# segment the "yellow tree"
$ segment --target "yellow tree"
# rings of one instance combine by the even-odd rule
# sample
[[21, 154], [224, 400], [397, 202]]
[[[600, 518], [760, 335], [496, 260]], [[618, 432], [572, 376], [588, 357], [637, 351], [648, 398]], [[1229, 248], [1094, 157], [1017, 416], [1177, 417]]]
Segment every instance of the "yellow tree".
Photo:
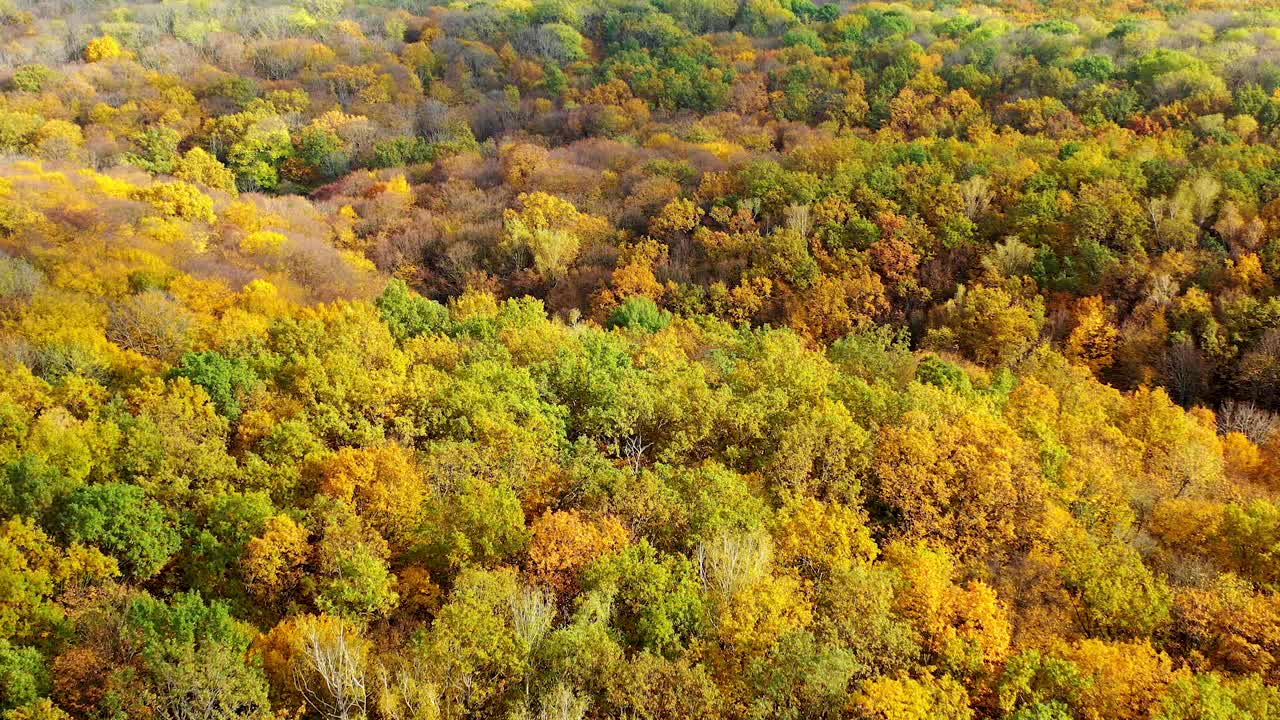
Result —
[[890, 677], [886, 676], [865, 682], [851, 699], [851, 704], [860, 716], [873, 720], [970, 720], [975, 717], [964, 686], [949, 676], [936, 677], [928, 673], [917, 679], [904, 674]]
[[899, 516], [897, 532], [907, 539], [929, 539], [942, 543], [959, 556], [970, 556], [1000, 550], [1030, 532], [1038, 518], [1040, 502], [1040, 479], [1023, 440], [1004, 422], [985, 411], [954, 408], [942, 412], [908, 411], [901, 425], [883, 428], [877, 445], [874, 468], [877, 495]]
[[1038, 297], [1025, 301], [1001, 287], [978, 285], [968, 287], [961, 285], [956, 295], [935, 313], [935, 327], [929, 331], [927, 338], [929, 344], [935, 347], [956, 350], [984, 365], [1007, 364], [1022, 358], [1037, 342], [1044, 319], [1042, 303]]
[[520, 210], [510, 209], [504, 210], [502, 244], [507, 251], [515, 254], [524, 265], [531, 264], [545, 279], [554, 280], [563, 275], [576, 258], [583, 243], [602, 236], [608, 231], [608, 223], [605, 219], [581, 213], [568, 201], [544, 192], [538, 191], [519, 195]]
[[1113, 356], [1118, 340], [1118, 331], [1108, 320], [1108, 311], [1100, 295], [1082, 298], [1077, 302], [1075, 314], [1077, 323], [1067, 340], [1067, 354], [1069, 358], [1088, 367], [1095, 372], [1105, 369], [1114, 362]]
[[783, 508], [776, 522], [774, 536], [777, 559], [781, 564], [794, 567], [808, 577], [820, 578], [838, 572], [847, 570], [854, 565], [874, 560], [878, 554], [878, 548], [872, 537], [862, 512], [836, 502], [827, 503], [814, 498], [802, 497], [791, 500]]
[[1280, 683], [1280, 595], [1273, 592], [1256, 591], [1248, 581], [1231, 574], [1222, 574], [1212, 583], [1200, 588], [1188, 588], [1178, 593], [1175, 599], [1175, 611], [1178, 622], [1179, 635], [1185, 639], [1188, 651], [1205, 658], [1215, 667], [1238, 673], [1256, 673], [1269, 683]]
[[311, 555], [309, 532], [287, 515], [277, 515], [267, 521], [264, 531], [248, 543], [241, 561], [241, 572], [248, 589], [260, 602], [279, 602], [293, 593], [305, 575], [305, 566]]
[[945, 550], [933, 549], [925, 545], [898, 542], [886, 548], [885, 560], [898, 574], [894, 604], [897, 612], [908, 619], [920, 635], [923, 646], [941, 666], [962, 677], [982, 677], [1001, 665], [1010, 651], [1012, 631], [1007, 609], [989, 586], [975, 580], [961, 586], [954, 582], [955, 568], [953, 559]]
[[610, 517], [596, 519], [585, 517], [576, 510], [563, 511], [547, 511], [530, 526], [532, 535], [529, 547], [530, 568], [537, 579], [565, 595], [574, 595], [578, 586], [578, 576], [584, 568], [597, 558], [621, 548], [629, 541], [627, 531], [616, 518]]
[[1112, 643], [1099, 640], [1087, 639], [1074, 644], [1065, 651], [1064, 656], [1078, 667], [1088, 681], [1085, 688], [1073, 702], [1073, 708], [1083, 720], [1138, 720], [1151, 717], [1149, 711], [1156, 706], [1175, 675], [1171, 660], [1165, 653], [1157, 651], [1148, 642]]
[[765, 575], [720, 603], [718, 617], [718, 636], [721, 642], [745, 658], [757, 657], [769, 650], [784, 635], [801, 630], [809, 626], [813, 618], [813, 608], [808, 596], [807, 583], [794, 575], [785, 573], [778, 575]]
[[123, 53], [122, 47], [117, 39], [109, 35], [104, 35], [94, 39], [87, 44], [84, 51], [84, 58], [86, 62], [95, 63], [120, 57]]
[[429, 489], [410, 452], [399, 445], [384, 445], [368, 448], [343, 448], [332, 454], [314, 459], [309, 463], [308, 472], [314, 477], [320, 492], [353, 505], [357, 511], [373, 528], [394, 545], [403, 546], [413, 540], [412, 535], [420, 523], [422, 507], [428, 496]]

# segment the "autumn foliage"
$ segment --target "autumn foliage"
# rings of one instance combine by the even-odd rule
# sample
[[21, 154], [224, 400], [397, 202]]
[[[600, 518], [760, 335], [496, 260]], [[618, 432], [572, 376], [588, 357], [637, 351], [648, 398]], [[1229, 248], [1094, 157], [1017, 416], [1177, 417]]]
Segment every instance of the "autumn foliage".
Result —
[[375, 2], [0, 2], [0, 628], [1, 720], [463, 720], [980, 720], [1266, 720], [1280, 711], [1280, 16], [1271, 0], [816, 3], [800, 0]]

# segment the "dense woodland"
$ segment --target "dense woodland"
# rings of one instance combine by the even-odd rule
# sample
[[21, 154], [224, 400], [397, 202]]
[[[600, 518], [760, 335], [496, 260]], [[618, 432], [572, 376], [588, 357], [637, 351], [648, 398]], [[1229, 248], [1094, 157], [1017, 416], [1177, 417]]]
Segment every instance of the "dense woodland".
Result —
[[774, 720], [1280, 720], [1280, 2], [1199, 0], [922, 0], [899, 4], [786, 0], [301, 0], [292, 5], [248, 0], [0, 0], [0, 715], [6, 720]]

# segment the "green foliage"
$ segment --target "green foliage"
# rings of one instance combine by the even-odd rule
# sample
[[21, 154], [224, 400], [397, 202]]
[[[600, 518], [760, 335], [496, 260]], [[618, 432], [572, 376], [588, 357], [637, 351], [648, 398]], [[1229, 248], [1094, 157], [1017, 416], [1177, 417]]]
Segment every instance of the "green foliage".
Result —
[[1277, 0], [841, 3], [783, 0], [229, 3], [0, 3], [10, 75], [0, 94], [0, 710], [6, 720], [308, 718], [359, 720], [807, 719], [1258, 720], [1276, 715], [1278, 672], [1280, 324], [1280, 71], [1267, 59], [1280, 29]]
[[439, 150], [424, 138], [418, 137], [398, 137], [380, 141], [374, 146], [374, 159], [372, 163], [374, 167], [387, 168], [430, 162], [436, 157]]
[[21, 66], [15, 69], [12, 81], [15, 88], [24, 92], [37, 93], [41, 91], [49, 81], [55, 78], [58, 74], [52, 69], [42, 64], [31, 64]]
[[383, 321], [396, 339], [401, 342], [414, 337], [445, 332], [450, 327], [448, 311], [441, 305], [412, 291], [403, 280], [395, 279], [388, 283], [381, 295], [375, 300], [375, 304]]
[[223, 719], [254, 716], [268, 709], [267, 684], [261, 670], [245, 662], [245, 657], [252, 635], [250, 627], [234, 619], [225, 603], [205, 601], [197, 592], [179, 594], [167, 603], [145, 595], [134, 598], [125, 609], [123, 619], [127, 634], [139, 648], [156, 690], [155, 703], [166, 713], [179, 717], [196, 706], [202, 708], [203, 717]]
[[1117, 72], [1114, 63], [1109, 57], [1101, 55], [1092, 55], [1078, 59], [1072, 63], [1071, 70], [1081, 77], [1085, 77], [1100, 82], [1104, 82], [1110, 79]]
[[437, 513], [430, 520], [425, 532], [431, 553], [444, 567], [463, 568], [473, 565], [493, 566], [514, 557], [523, 550], [529, 540], [518, 498], [509, 486], [492, 484], [480, 479], [467, 478], [462, 481], [456, 491], [439, 504]]
[[220, 413], [234, 422], [240, 415], [242, 399], [258, 384], [258, 378], [252, 369], [243, 361], [225, 356], [215, 350], [184, 354], [177, 366], [170, 373], [170, 377], [184, 377], [205, 390]]
[[95, 546], [119, 561], [122, 570], [133, 579], [145, 580], [158, 574], [180, 547], [179, 533], [161, 505], [148, 497], [141, 487], [117, 483], [88, 485], [72, 493], [59, 517], [62, 531], [70, 540]]
[[606, 324], [608, 328], [618, 327], [649, 332], [658, 332], [668, 325], [672, 319], [670, 313], [659, 308], [650, 298], [640, 296], [627, 299], [611, 312]]
[[38, 455], [25, 454], [8, 462], [4, 467], [4, 483], [0, 490], [0, 507], [6, 515], [15, 516], [41, 517], [57, 502], [71, 493], [78, 484], [73, 478], [69, 478], [57, 468]]
[[16, 646], [6, 640], [0, 639], [0, 711], [7, 711], [29, 704], [46, 695], [50, 689], [50, 676], [44, 658], [37, 648]]
[[643, 541], [615, 555], [602, 558], [588, 570], [584, 583], [589, 590], [602, 593], [613, 600], [613, 621], [629, 642], [655, 653], [670, 656], [675, 654], [698, 633], [704, 621], [704, 609], [692, 563], [683, 557], [662, 554]]
[[965, 393], [972, 391], [972, 385], [968, 375], [959, 367], [942, 359], [936, 355], [928, 355], [921, 360], [916, 371], [916, 377], [920, 382]]
[[146, 129], [135, 138], [139, 150], [138, 154], [126, 154], [126, 161], [154, 173], [163, 174], [172, 173], [179, 158], [178, 147], [182, 138], [180, 132], [168, 127], [160, 126]]
[[1090, 633], [1109, 638], [1139, 637], [1148, 636], [1160, 630], [1170, 619], [1170, 592], [1163, 582], [1146, 568], [1137, 552], [1127, 545], [1112, 542], [1097, 547], [1090, 543], [1068, 550], [1063, 576], [1065, 585], [1076, 599], [1082, 623]]
[[238, 187], [247, 190], [271, 190], [279, 184], [279, 165], [293, 154], [294, 150], [288, 127], [278, 116], [271, 114], [246, 114], [241, 118], [237, 118], [235, 133], [226, 154], [227, 165], [236, 173]]

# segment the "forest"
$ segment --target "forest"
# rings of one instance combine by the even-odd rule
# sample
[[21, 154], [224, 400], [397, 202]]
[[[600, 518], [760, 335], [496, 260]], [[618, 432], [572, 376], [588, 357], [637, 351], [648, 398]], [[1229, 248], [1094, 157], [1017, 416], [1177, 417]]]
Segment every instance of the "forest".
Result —
[[1280, 0], [253, 0], [0, 0], [0, 720], [1280, 720]]

